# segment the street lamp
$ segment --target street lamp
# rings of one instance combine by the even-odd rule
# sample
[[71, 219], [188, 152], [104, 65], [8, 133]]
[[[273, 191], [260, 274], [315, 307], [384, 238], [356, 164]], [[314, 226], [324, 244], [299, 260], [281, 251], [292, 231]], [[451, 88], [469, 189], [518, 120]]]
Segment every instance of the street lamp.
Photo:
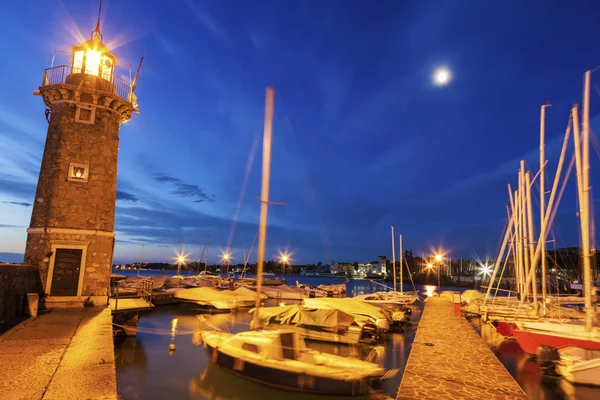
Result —
[[435, 258], [438, 263], [438, 296], [442, 295], [441, 294], [440, 280], [441, 270], [441, 265], [443, 258], [443, 256], [439, 253], [438, 252], [435, 256]]
[[229, 269], [231, 254], [227, 252], [222, 254], [222, 261], [226, 263], [227, 269], [227, 274], [229, 274]]
[[176, 259], [178, 266], [177, 274], [178, 276], [180, 275], [181, 265], [186, 263], [186, 259], [184, 254], [178, 254], [176, 258]]
[[291, 258], [289, 254], [287, 253], [280, 253], [280, 261], [283, 266], [283, 272], [285, 277], [286, 272], [286, 268], [289, 261], [291, 261]]

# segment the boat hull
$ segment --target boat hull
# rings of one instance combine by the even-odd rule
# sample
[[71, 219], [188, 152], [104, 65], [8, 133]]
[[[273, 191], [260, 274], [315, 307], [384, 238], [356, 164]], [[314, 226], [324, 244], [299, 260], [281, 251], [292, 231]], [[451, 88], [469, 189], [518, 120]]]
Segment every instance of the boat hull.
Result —
[[538, 331], [515, 329], [512, 334], [512, 337], [516, 339], [522, 350], [529, 354], [535, 355], [538, 348], [543, 345], [553, 347], [560, 349], [567, 347], [577, 347], [585, 349], [600, 349], [600, 342], [595, 341], [562, 336], [542, 333]]
[[381, 377], [375, 377], [364, 379], [346, 380], [339, 380], [304, 374], [272, 368], [241, 360], [219, 351], [219, 349], [206, 344], [206, 347], [213, 363], [233, 374], [252, 381], [281, 389], [317, 394], [341, 396], [358, 396], [375, 392], [381, 390]]

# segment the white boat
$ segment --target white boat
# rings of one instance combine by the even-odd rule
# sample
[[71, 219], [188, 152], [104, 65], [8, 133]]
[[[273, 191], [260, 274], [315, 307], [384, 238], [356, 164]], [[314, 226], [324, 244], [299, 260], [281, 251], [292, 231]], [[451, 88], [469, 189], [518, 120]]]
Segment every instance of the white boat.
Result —
[[556, 365], [558, 372], [569, 382], [576, 384], [600, 386], [600, 350], [591, 350], [574, 347], [568, 347], [559, 350], [560, 361]]
[[332, 294], [333, 295], [338, 295], [345, 294], [346, 292], [346, 284], [334, 284], [326, 285], [322, 284], [317, 286], [317, 288], [324, 291]]
[[262, 286], [262, 293], [266, 295], [268, 298], [288, 300], [300, 300], [311, 295], [304, 290], [305, 289], [294, 288], [284, 284], [280, 285], [274, 286]]
[[381, 390], [381, 381], [387, 370], [374, 363], [320, 352], [308, 349], [303, 340], [297, 333], [285, 330], [261, 331], [248, 331], [235, 334], [213, 331], [197, 332], [194, 336], [194, 343], [199, 344], [199, 335], [211, 356], [211, 361], [227, 371], [256, 382], [282, 389], [297, 390], [309, 393], [342, 396], [359, 396]]
[[415, 303], [414, 302], [420, 298], [416, 295], [391, 291], [389, 292], [377, 292], [369, 294], [364, 294], [353, 297], [353, 299], [366, 303], [375, 305], [396, 306], [402, 306]]
[[246, 288], [239, 288], [233, 291], [227, 290], [219, 291], [209, 287], [201, 287], [197, 288], [179, 289], [174, 292], [174, 297], [186, 303], [196, 306], [201, 309], [214, 309], [222, 311], [230, 311], [235, 309], [253, 306], [256, 299], [256, 293]]
[[358, 301], [351, 298], [305, 298], [303, 301], [305, 307], [319, 309], [337, 309], [345, 312], [355, 317], [357, 323], [362, 324], [369, 323], [374, 325], [383, 332], [389, 331], [391, 324], [394, 320], [392, 313], [385, 309], [374, 305]]

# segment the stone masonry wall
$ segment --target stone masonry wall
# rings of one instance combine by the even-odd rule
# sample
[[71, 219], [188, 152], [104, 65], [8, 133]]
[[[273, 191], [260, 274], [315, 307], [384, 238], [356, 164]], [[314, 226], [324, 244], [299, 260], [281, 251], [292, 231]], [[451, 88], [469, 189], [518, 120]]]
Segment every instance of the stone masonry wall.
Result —
[[33, 266], [8, 264], [0, 264], [0, 324], [6, 321], [22, 316], [24, 311], [25, 299], [27, 293], [37, 293], [41, 294], [42, 288], [38, 268]]
[[[95, 124], [87, 124], [75, 121], [76, 105], [64, 102], [53, 105], [33, 208], [30, 228], [52, 227], [114, 231], [114, 225], [117, 173], [119, 122], [119, 116], [97, 107], [95, 113]], [[89, 164], [89, 173], [88, 182], [73, 182], [67, 180], [70, 162], [76, 163]]]
[[42, 261], [46, 258], [50, 259], [51, 244], [78, 245], [87, 246], [82, 289], [82, 296], [107, 296], [110, 285], [110, 279], [114, 240], [114, 237], [93, 235], [71, 234], [41, 233], [43, 234], [29, 234], [27, 240], [27, 248], [26, 261], [28, 255], [31, 257], [35, 256], [40, 260], [39, 265], [39, 275], [45, 291], [49, 266], [49, 261]]

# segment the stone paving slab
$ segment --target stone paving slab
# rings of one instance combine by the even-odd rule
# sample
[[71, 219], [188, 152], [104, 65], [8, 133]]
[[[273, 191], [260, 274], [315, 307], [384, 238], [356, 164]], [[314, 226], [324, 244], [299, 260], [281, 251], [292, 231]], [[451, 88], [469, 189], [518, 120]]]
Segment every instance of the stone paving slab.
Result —
[[397, 395], [397, 400], [426, 399], [442, 400], [447, 399], [484, 399], [488, 400], [505, 399], [528, 399], [526, 394], [464, 317], [454, 317], [453, 312], [453, 303], [446, 298], [430, 297], [427, 302], [422, 315]]
[[80, 309], [54, 309], [50, 313], [41, 315], [15, 327], [0, 337], [0, 399], [5, 400], [103, 399], [117, 399], [117, 393], [111, 313], [109, 308]]

